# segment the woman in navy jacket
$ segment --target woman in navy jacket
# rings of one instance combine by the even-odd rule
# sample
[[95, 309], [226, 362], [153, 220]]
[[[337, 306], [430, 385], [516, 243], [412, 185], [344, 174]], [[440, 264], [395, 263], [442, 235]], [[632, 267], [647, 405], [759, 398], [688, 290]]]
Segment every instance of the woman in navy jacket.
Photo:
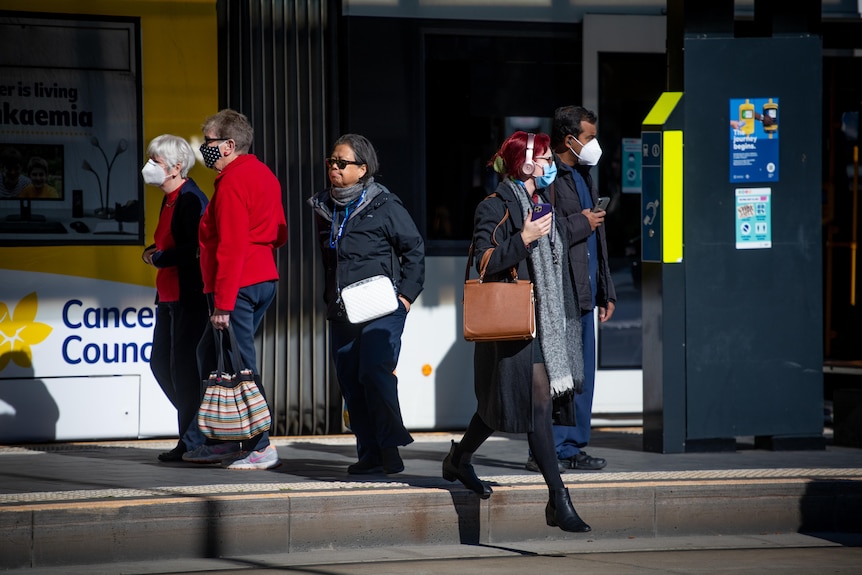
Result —
[[[358, 461], [347, 468], [350, 474], [398, 473], [405, 469], [397, 448], [413, 441], [403, 423], [397, 391], [396, 367], [400, 351], [402, 333], [408, 311], [424, 287], [424, 242], [410, 215], [399, 198], [374, 180], [378, 167], [377, 155], [371, 143], [361, 135], [345, 134], [335, 142], [331, 156], [326, 160], [331, 187], [308, 201], [316, 212], [319, 238], [325, 271], [324, 299], [330, 324], [331, 350], [351, 429], [356, 436]], [[355, 325], [348, 320], [340, 295], [343, 288], [351, 284], [378, 275], [384, 275], [391, 279], [398, 299], [398, 308], [388, 315]]]
[[158, 187], [165, 193], [154, 237], [155, 243], [146, 248], [142, 256], [145, 262], [156, 267], [157, 310], [150, 363], [154, 376], [165, 394], [177, 410], [179, 442], [174, 449], [159, 455], [161, 461], [181, 461], [183, 453], [195, 449], [206, 440], [197, 427], [196, 417], [201, 398], [200, 388], [201, 376], [198, 369], [195, 349], [209, 320], [198, 256], [198, 229], [201, 216], [208, 203], [207, 197], [187, 174], [195, 162], [193, 150], [186, 140], [177, 136], [166, 134], [157, 137], [149, 144], [147, 152], [149, 159], [142, 172], [145, 183]]

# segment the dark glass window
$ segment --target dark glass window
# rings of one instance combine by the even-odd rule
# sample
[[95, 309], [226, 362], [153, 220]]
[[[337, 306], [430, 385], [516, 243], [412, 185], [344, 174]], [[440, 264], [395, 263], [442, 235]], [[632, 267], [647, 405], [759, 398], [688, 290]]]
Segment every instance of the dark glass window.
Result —
[[486, 165], [503, 140], [515, 130], [549, 131], [554, 109], [561, 105], [579, 102], [581, 88], [580, 28], [571, 26], [565, 33], [493, 30], [473, 31], [426, 31], [424, 38], [425, 66], [425, 82], [426, 234], [430, 254], [462, 253], [471, 236], [473, 216], [476, 204], [496, 187], [496, 175]]
[[642, 363], [641, 250], [641, 194], [623, 190], [622, 150], [623, 138], [640, 138], [643, 121], [664, 90], [666, 71], [666, 56], [662, 54], [602, 53], [599, 57], [599, 105], [598, 138], [604, 151], [598, 167], [599, 195], [612, 197], [605, 223], [606, 227], [609, 263], [617, 298], [614, 316], [607, 323], [599, 323], [598, 364], [600, 368], [620, 368], [639, 369]]
[[495, 175], [484, 167], [498, 146], [514, 129], [548, 129], [556, 106], [581, 103], [581, 25], [567, 24], [421, 20], [395, 18], [346, 17], [340, 38], [340, 85], [343, 98], [338, 102], [340, 122], [339, 133], [354, 132], [368, 136], [377, 149], [380, 161], [379, 181], [401, 197], [426, 238], [426, 255], [464, 255], [469, 242], [475, 205], [495, 187]]

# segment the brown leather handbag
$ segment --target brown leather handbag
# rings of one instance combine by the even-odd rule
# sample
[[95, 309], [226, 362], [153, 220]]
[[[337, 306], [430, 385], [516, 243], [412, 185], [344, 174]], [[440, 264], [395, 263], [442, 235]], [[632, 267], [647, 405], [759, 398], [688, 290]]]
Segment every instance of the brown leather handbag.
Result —
[[466, 267], [463, 302], [463, 331], [465, 340], [475, 342], [531, 340], [536, 336], [535, 302], [533, 284], [527, 280], [519, 280], [516, 268], [511, 267], [511, 281], [484, 281], [487, 265], [494, 247], [483, 253], [478, 279], [469, 279], [470, 266], [473, 260], [473, 247], [471, 243]]

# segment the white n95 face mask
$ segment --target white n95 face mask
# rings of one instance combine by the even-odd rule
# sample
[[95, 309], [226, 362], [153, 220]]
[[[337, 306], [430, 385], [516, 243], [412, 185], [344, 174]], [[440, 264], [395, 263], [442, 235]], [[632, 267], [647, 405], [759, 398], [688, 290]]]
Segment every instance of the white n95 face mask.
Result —
[[575, 155], [579, 159], [579, 163], [583, 165], [593, 166], [597, 165], [602, 154], [602, 151], [597, 139], [594, 139], [582, 146], [581, 153], [579, 154], [570, 147], [569, 148]]
[[149, 185], [159, 186], [167, 179], [167, 175], [162, 167], [154, 161], [151, 158], [142, 169], [141, 172], [144, 182]]

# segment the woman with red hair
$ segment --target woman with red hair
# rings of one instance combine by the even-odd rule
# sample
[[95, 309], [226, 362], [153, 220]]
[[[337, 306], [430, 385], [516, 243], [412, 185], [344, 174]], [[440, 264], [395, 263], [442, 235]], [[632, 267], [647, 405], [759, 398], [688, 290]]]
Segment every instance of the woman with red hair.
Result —
[[584, 384], [580, 317], [569, 275], [568, 248], [563, 228], [556, 225], [552, 211], [533, 220], [534, 205], [552, 200], [548, 191], [556, 173], [548, 134], [517, 131], [507, 139], [489, 163], [502, 178], [497, 189], [476, 207], [472, 239], [477, 269], [486, 251], [491, 250], [484, 281], [507, 281], [514, 266], [520, 279], [531, 279], [536, 295], [537, 330], [535, 339], [526, 341], [476, 342], [474, 352], [474, 383], [478, 404], [477, 409], [461, 441], [453, 444], [443, 463], [443, 477], [450, 482], [456, 479], [484, 499], [490, 497], [492, 490], [476, 476], [471, 460], [473, 454], [493, 432], [526, 433], [532, 453], [549, 489], [549, 499], [545, 510], [547, 524], [571, 532], [589, 532], [590, 528], [575, 511], [559, 471], [552, 428], [553, 420], [565, 425], [574, 425], [574, 396]]

